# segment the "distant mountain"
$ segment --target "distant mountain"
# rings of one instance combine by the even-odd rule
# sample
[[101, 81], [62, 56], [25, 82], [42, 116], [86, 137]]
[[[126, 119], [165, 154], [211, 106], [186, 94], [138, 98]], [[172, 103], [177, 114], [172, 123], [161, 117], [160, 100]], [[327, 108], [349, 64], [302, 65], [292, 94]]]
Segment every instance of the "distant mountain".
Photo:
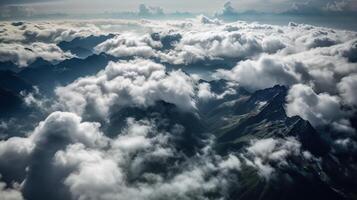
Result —
[[57, 44], [63, 51], [69, 51], [73, 54], [80, 58], [85, 58], [93, 54], [93, 48], [99, 44], [115, 36], [114, 34], [107, 34], [109, 35], [104, 35], [96, 36], [92, 35], [88, 37], [83, 37], [85, 38], [78, 37], [74, 39], [71, 41], [63, 41]]
[[21, 109], [22, 104], [22, 100], [18, 95], [11, 91], [6, 89], [0, 88], [0, 119], [5, 117], [9, 117], [12, 116]]
[[0, 71], [7, 70], [14, 71], [12, 72], [17, 72], [21, 71], [21, 67], [20, 69], [17, 65], [10, 61], [5, 61], [7, 62], [0, 62]]
[[13, 117], [19, 115], [23, 115], [21, 116], [27, 115], [28, 108], [24, 107], [23, 100], [20, 93], [22, 91], [27, 92], [31, 92], [33, 89], [32, 85], [18, 76], [15, 72], [9, 70], [3, 71], [0, 70], [0, 119], [3, 118]]
[[4, 70], [6, 71], [0, 71], [0, 88], [2, 88], [14, 93], [17, 94], [21, 91], [31, 91], [32, 89], [32, 85], [23, 79], [18, 76], [15, 72], [8, 70]]
[[44, 58], [38, 57], [40, 58], [37, 58], [34, 62], [30, 64], [30, 67], [35, 68], [45, 66], [52, 65], [52, 63], [48, 61], [43, 59]]
[[51, 64], [39, 65], [41, 66], [35, 65], [36, 66], [31, 65], [25, 68], [17, 74], [18, 76], [31, 83], [31, 84], [39, 86], [41, 90], [42, 89], [49, 93], [53, 93], [53, 88], [57, 85], [62, 85], [67, 84], [82, 76], [92, 75], [105, 68], [109, 61], [110, 60], [116, 60], [108, 55], [102, 54], [97, 55], [92, 55], [84, 59], [76, 58], [65, 60], [55, 65]]

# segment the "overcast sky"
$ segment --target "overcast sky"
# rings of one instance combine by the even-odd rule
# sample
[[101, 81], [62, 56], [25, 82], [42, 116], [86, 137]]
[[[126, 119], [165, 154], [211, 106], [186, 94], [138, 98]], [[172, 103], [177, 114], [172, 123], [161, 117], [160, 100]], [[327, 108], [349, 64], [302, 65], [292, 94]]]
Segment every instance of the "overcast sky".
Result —
[[[98, 13], [110, 11], [112, 12], [131, 11], [136, 11], [140, 4], [145, 4], [150, 6], [161, 7], [167, 12], [181, 11], [194, 12], [214, 13], [222, 8], [227, 1], [225, 0], [132, 0], [128, 1], [116, 0], [0, 0], [0, 6], [17, 5], [23, 5], [32, 9], [37, 12], [50, 13], [54, 12], [69, 13]], [[357, 11], [357, 0], [278, 0], [231, 0], [232, 6], [239, 11], [254, 10], [268, 12], [281, 12], [292, 9], [309, 9], [314, 8], [322, 10], [330, 10], [343, 12], [346, 11]]]

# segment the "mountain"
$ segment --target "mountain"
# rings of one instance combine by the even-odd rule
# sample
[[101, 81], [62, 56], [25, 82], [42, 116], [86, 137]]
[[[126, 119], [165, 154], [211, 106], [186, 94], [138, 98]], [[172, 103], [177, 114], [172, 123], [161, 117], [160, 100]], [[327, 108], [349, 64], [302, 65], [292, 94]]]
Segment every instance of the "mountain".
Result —
[[34, 62], [30, 64], [30, 67], [34, 68], [41, 67], [45, 66], [52, 65], [52, 63], [48, 61], [43, 59], [44, 58], [38, 57], [40, 58], [37, 58]]
[[17, 94], [21, 91], [31, 91], [32, 89], [32, 85], [23, 79], [18, 76], [15, 72], [8, 70], [4, 70], [6, 71], [0, 71], [0, 88], [6, 89], [16, 94]]
[[[249, 146], [252, 140], [260, 140], [269, 138], [282, 139], [288, 137], [295, 137], [301, 144], [302, 150], [311, 152], [315, 157], [322, 159], [317, 163], [308, 163], [304, 159], [293, 157], [287, 159], [288, 165], [275, 168], [276, 172], [274, 177], [269, 180], [264, 179], [257, 174], [255, 169], [248, 165], [244, 164], [239, 175], [240, 185], [235, 187], [229, 194], [229, 199], [242, 199], [246, 200], [261, 199], [317, 199], [321, 198], [328, 199], [350, 199], [344, 194], [355, 195], [350, 185], [356, 185], [351, 179], [345, 176], [341, 178], [336, 174], [347, 172], [345, 171], [356, 172], [351, 168], [341, 169], [340, 168], [339, 162], [347, 162], [344, 166], [348, 166], [347, 161], [339, 160], [331, 153], [330, 145], [327, 139], [307, 121], [298, 116], [288, 117], [285, 111], [285, 101], [288, 89], [283, 86], [274, 86], [274, 87], [256, 91], [251, 93], [241, 88], [237, 88], [237, 93], [229, 97], [226, 103], [220, 99], [218, 104], [208, 103], [211, 107], [211, 111], [204, 114], [203, 118], [208, 126], [208, 131], [213, 133], [216, 137], [215, 145], [215, 149], [219, 154], [226, 155], [230, 153], [241, 154], [245, 152], [245, 147]], [[224, 81], [210, 82], [212, 91], [221, 92], [225, 85]], [[335, 170], [340, 169], [338, 173]], [[328, 180], [326, 177], [332, 177]], [[350, 189], [343, 191], [346, 188]]]
[[[193, 112], [183, 111], [179, 109], [173, 104], [162, 101], [158, 101], [153, 105], [146, 108], [134, 107], [130, 107], [122, 108], [118, 110], [112, 112], [110, 116], [110, 122], [108, 126], [104, 127], [107, 133], [111, 133], [110, 136], [114, 137], [118, 134], [115, 130], [121, 130], [126, 123], [125, 119], [131, 117], [137, 120], [149, 119], [154, 120], [158, 130], [163, 131], [171, 130], [171, 134], [174, 134], [175, 141], [172, 141], [176, 146], [179, 150], [184, 152], [188, 155], [193, 155], [197, 149], [201, 147], [201, 143], [203, 134], [206, 130], [204, 122]], [[177, 131], [173, 131], [177, 129], [181, 130], [183, 132]]]
[[33, 86], [29, 83], [23, 79], [18, 76], [15, 72], [9, 70], [1, 71], [0, 69], [0, 119], [12, 117], [25, 117], [30, 109], [25, 106], [21, 94], [22, 91], [29, 92], [33, 91]]
[[5, 61], [7, 62], [0, 62], [0, 71], [5, 70], [9, 70], [14, 72], [18, 72], [21, 71], [21, 67], [20, 69], [17, 65], [10, 61]]
[[12, 116], [21, 109], [22, 103], [22, 99], [17, 95], [13, 92], [10, 91], [6, 89], [0, 88], [0, 119], [3, 118]]
[[76, 58], [65, 60], [55, 65], [51, 64], [39, 65], [41, 66], [35, 65], [36, 66], [31, 65], [27, 67], [18, 73], [18, 76], [29, 82], [34, 85], [37, 85], [41, 89], [48, 93], [52, 93], [55, 86], [67, 84], [71, 82], [80, 77], [96, 74], [99, 71], [105, 68], [105, 67], [109, 61], [114, 59], [107, 55], [103, 54], [96, 55], [96, 54], [88, 57], [84, 59]]
[[87, 37], [81, 38], [83, 37], [78, 37], [74, 39], [71, 41], [63, 41], [57, 44], [63, 51], [69, 51], [73, 54], [80, 58], [85, 58], [93, 54], [92, 49], [96, 46], [101, 43], [115, 36], [114, 34], [107, 34], [109, 35], [104, 35], [96, 36], [92, 35]]
[[250, 97], [237, 102], [230, 110], [231, 110], [229, 122], [221, 127], [214, 127], [217, 137], [218, 142], [217, 147], [219, 150], [225, 152], [239, 149], [243, 146], [249, 143], [250, 140], [254, 138], [267, 138], [271, 137], [275, 138], [291, 136], [298, 137], [302, 144], [302, 147], [308, 150], [315, 155], [324, 155], [329, 150], [327, 145], [316, 130], [311, 125], [309, 122], [297, 116], [289, 117], [286, 114], [284, 106], [287, 93], [287, 88], [283, 86], [275, 86], [275, 87], [257, 91], [250, 95]]

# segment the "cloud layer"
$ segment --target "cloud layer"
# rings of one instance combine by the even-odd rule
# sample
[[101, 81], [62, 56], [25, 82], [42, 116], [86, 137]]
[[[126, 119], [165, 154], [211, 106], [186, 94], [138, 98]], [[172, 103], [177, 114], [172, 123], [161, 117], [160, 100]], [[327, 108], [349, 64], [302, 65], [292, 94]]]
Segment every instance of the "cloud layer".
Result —
[[[56, 45], [60, 42], [95, 35], [116, 34], [91, 50], [109, 61], [99, 72], [76, 78], [71, 83], [54, 86], [54, 95], [40, 100], [42, 89], [35, 89], [33, 93], [20, 92], [27, 107], [43, 107], [44, 114], [30, 122], [35, 128], [26, 130], [26, 134], [6, 134], [0, 141], [0, 196], [6, 199], [150, 199], [233, 199], [239, 192], [249, 189], [282, 181], [294, 186], [296, 176], [307, 177], [309, 181], [317, 180], [330, 191], [334, 178], [324, 165], [343, 171], [353, 178], [354, 161], [353, 156], [357, 149], [354, 120], [357, 104], [356, 32], [330, 29], [294, 23], [284, 26], [265, 25], [238, 21], [230, 23], [202, 16], [192, 19], [177, 21], [128, 21], [122, 20], [66, 22], [21, 22], [1, 24], [0, 38], [1, 44], [0, 61], [10, 61], [21, 67], [27, 66], [37, 58], [57, 62], [74, 57], [70, 53], [64, 52]], [[307, 149], [322, 148], [325, 141], [329, 146], [323, 156], [312, 154]], [[220, 143], [218, 138], [229, 131], [234, 137], [225, 143]], [[160, 8], [149, 8], [144, 6], [141, 11], [145, 14], [160, 12]], [[9, 120], [0, 122], [0, 130], [6, 130]], [[235, 12], [230, 4], [226, 4], [225, 12]], [[280, 84], [286, 87], [273, 87]]]

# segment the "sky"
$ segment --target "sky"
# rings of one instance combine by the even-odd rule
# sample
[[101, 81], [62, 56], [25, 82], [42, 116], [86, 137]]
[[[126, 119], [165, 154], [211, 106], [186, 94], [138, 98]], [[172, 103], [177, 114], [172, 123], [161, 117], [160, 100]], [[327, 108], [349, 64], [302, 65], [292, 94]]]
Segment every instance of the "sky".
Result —
[[[33, 9], [35, 12], [52, 13], [90, 13], [113, 12], [136, 11], [140, 4], [144, 4], [150, 6], [163, 8], [167, 12], [173, 12], [178, 11], [183, 12], [214, 13], [220, 10], [227, 1], [223, 0], [153, 0], [136, 0], [126, 1], [108, 0], [104, 1], [98, 0], [22, 0], [1, 0], [0, 4], [2, 7], [12, 5], [22, 6]], [[303, 9], [304, 10], [319, 10], [345, 12], [352, 11], [357, 11], [357, 0], [232, 0], [231, 4], [234, 9], [241, 12], [249, 10], [272, 13]]]
[[106, 19], [110, 18], [135, 19], [145, 18], [158, 19], [177, 19], [190, 18], [202, 14], [209, 17], [233, 21], [239, 20], [280, 25], [286, 25], [291, 21], [295, 22], [341, 29], [356, 30], [357, 24], [357, 0], [229, 0], [140, 0], [123, 1], [111, 0], [37, 0], [0, 0], [0, 20], [39, 20], [62, 19]]

